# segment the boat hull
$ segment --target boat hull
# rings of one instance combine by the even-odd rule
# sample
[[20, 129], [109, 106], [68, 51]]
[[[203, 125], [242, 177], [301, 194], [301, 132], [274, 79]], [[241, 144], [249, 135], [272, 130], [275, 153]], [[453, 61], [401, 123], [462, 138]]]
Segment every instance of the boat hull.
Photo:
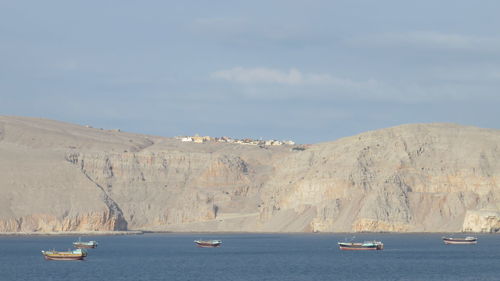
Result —
[[465, 238], [467, 239], [461, 238], [443, 238], [443, 240], [444, 244], [449, 245], [470, 245], [477, 244], [477, 238]]
[[90, 245], [87, 244], [73, 243], [73, 246], [76, 248], [83, 249], [96, 248], [97, 246], [96, 244]]
[[83, 250], [79, 249], [75, 249], [77, 250], [69, 251], [57, 251], [53, 250], [49, 251], [42, 251], [42, 254], [46, 260], [82, 260], [87, 256], [87, 252]]
[[197, 247], [208, 248], [214, 248], [219, 247], [222, 245], [220, 244], [208, 244], [200, 243], [196, 243]]
[[383, 244], [381, 243], [372, 244], [354, 243], [338, 243], [340, 250], [347, 251], [360, 251], [379, 250], [383, 250]]
[[84, 258], [84, 256], [52, 256], [46, 255], [43, 257], [47, 260], [83, 260]]
[[198, 240], [196, 240], [194, 241], [197, 246], [197, 247], [206, 248], [213, 248], [220, 247], [222, 243], [220, 240], [204, 241]]

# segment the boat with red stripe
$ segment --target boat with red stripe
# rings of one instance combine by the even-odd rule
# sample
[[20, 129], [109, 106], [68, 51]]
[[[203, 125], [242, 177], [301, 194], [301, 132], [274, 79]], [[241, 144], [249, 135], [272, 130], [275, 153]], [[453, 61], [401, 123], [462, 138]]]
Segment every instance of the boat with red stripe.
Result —
[[464, 238], [443, 237], [442, 236], [443, 241], [446, 245], [453, 244], [464, 245], [477, 244], [477, 237], [469, 236], [468, 236]]
[[220, 247], [222, 243], [222, 241], [220, 240], [194, 240], [195, 244], [199, 247], [207, 248], [211, 248]]

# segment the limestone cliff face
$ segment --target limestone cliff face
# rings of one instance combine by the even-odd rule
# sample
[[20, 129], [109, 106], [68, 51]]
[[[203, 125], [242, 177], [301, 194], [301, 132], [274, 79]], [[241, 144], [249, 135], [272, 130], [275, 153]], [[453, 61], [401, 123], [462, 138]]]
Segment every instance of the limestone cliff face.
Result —
[[0, 232], [50, 232], [59, 231], [122, 230], [127, 228], [127, 223], [110, 198], [90, 184], [82, 174], [76, 171], [69, 165], [61, 161], [60, 155], [54, 155], [45, 151], [31, 151], [27, 152], [23, 149], [19, 150], [15, 147], [7, 147], [6, 151], [1, 149], [0, 168], [2, 172], [2, 180], [0, 186]]
[[[310, 225], [311, 231], [440, 231], [479, 230], [468, 225], [471, 219], [464, 220], [466, 213], [471, 210], [479, 210], [493, 202], [498, 202], [499, 188], [497, 184], [500, 173], [500, 149], [500, 135], [498, 131], [458, 126], [449, 124], [427, 124], [402, 126], [363, 134], [331, 143], [320, 144], [284, 160], [281, 168], [269, 185], [267, 197], [270, 204], [263, 208], [264, 220], [271, 218], [284, 211], [294, 210], [296, 217], [307, 207], [315, 208], [317, 213]], [[480, 231], [497, 231], [484, 224]], [[288, 180], [288, 184], [280, 184]]]
[[[185, 153], [174, 151], [169, 153], [147, 151], [137, 153], [104, 153], [100, 152], [88, 153], [71, 153], [67, 155], [68, 161], [77, 167], [92, 182], [109, 196], [115, 200], [132, 228], [139, 228], [215, 220], [218, 212], [223, 210], [233, 197], [249, 196], [250, 186], [254, 185], [252, 178], [252, 172], [248, 164], [238, 156], [212, 153], [189, 152]], [[241, 207], [246, 207], [244, 202]]]
[[91, 231], [101, 231], [126, 230], [126, 224], [117, 217], [111, 214], [109, 211], [104, 210], [101, 212], [83, 213], [72, 216], [58, 216], [46, 214], [36, 214], [14, 218], [7, 218], [1, 221], [0, 222], [0, 229], [4, 232], [65, 232], [76, 231], [80, 232]]
[[467, 211], [464, 221], [463, 226], [463, 231], [472, 232], [500, 232], [500, 212], [498, 209], [492, 210], [485, 210], [479, 210]]
[[33, 232], [112, 230], [211, 231], [338, 232], [375, 231], [418, 232], [457, 231], [494, 232], [500, 231], [500, 189], [497, 183], [500, 175], [500, 131], [447, 124], [423, 124], [407, 125], [370, 132], [328, 143], [312, 145], [303, 150], [289, 146], [265, 147], [215, 143], [193, 144], [171, 139], [90, 128], [48, 120], [18, 117], [0, 117], [0, 212], [0, 232]]

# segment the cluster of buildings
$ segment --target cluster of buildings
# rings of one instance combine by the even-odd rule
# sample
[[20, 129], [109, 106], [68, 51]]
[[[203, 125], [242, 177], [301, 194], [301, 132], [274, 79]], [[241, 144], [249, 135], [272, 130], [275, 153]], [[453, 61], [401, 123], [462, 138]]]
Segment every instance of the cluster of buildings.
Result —
[[213, 142], [232, 143], [248, 145], [259, 145], [268, 146], [289, 145], [295, 145], [295, 142], [290, 140], [286, 141], [272, 140], [257, 140], [248, 138], [242, 139], [235, 139], [228, 137], [218, 137], [202, 136], [197, 135], [193, 136], [188, 136], [176, 137], [183, 142], [192, 142], [196, 143]]

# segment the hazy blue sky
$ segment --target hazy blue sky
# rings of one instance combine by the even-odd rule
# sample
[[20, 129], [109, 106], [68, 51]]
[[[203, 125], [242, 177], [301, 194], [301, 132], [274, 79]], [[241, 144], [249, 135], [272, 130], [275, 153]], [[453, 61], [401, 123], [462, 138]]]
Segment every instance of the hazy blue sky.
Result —
[[0, 2], [0, 114], [41, 117], [96, 127], [167, 136], [198, 134], [202, 135], [294, 140], [301, 143], [313, 143], [333, 140], [365, 131], [409, 123], [449, 122], [498, 129], [500, 125], [500, 1], [422, 0], [418, 1], [386, 0], [306, 1], [105, 1], [20, 1]]

